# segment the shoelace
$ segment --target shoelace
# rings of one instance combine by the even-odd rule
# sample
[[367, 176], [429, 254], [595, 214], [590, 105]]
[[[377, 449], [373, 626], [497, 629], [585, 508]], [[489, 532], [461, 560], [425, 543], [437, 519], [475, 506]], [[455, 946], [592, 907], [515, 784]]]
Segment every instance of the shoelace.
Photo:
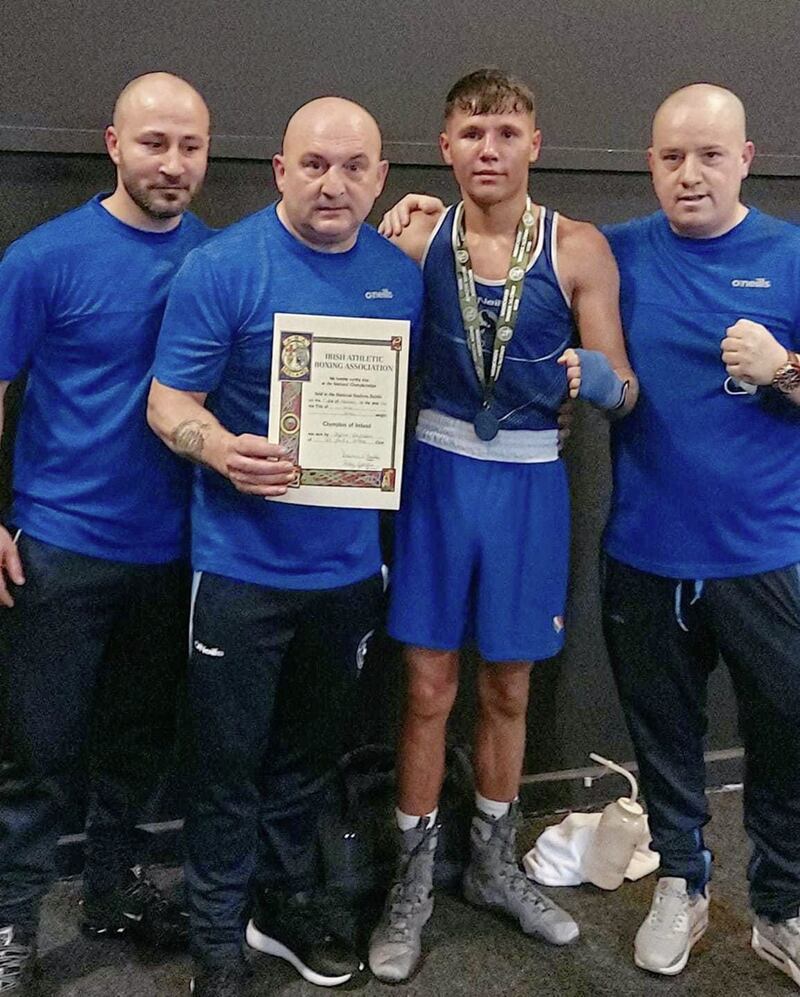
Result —
[[[671, 889], [659, 891], [655, 896], [654, 903], [649, 915], [650, 923], [655, 927], [661, 928], [665, 927], [672, 931], [682, 931], [686, 929], [688, 914], [683, 902], [684, 898], [682, 894]], [[680, 904], [679, 908], [675, 909], [676, 903]]]
[[535, 908], [543, 913], [555, 909], [555, 904], [536, 889], [515, 862], [505, 861], [500, 870], [500, 877], [507, 882], [511, 892], [531, 903]]
[[515, 822], [511, 819], [505, 819], [492, 827], [492, 839], [486, 844], [496, 852], [499, 865], [499, 876], [505, 882], [512, 893], [524, 899], [542, 913], [557, 909], [556, 905], [536, 889], [520, 868], [516, 858], [515, 845]]
[[12, 941], [0, 947], [0, 992], [16, 984], [31, 955], [31, 947], [20, 943], [16, 943]]
[[427, 839], [423, 839], [409, 855], [397, 882], [392, 886], [388, 900], [388, 916], [387, 933], [392, 941], [405, 941], [410, 932], [412, 916], [426, 898], [426, 890], [420, 888], [420, 883], [414, 881], [416, 867], [426, 847]]
[[422, 904], [424, 897], [418, 886], [412, 888], [412, 884], [401, 881], [393, 886], [389, 896], [387, 933], [389, 940], [398, 942], [405, 941], [409, 934], [413, 914]]

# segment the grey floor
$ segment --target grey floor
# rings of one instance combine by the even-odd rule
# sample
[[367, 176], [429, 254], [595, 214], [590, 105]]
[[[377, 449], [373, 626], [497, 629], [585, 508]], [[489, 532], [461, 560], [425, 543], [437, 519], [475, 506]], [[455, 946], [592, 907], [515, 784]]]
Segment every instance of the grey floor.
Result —
[[[369, 977], [356, 991], [366, 997], [454, 997], [473, 994], [485, 997], [673, 997], [677, 995], [712, 995], [720, 997], [774, 997], [798, 992], [791, 981], [758, 958], [750, 951], [745, 870], [748, 848], [741, 826], [741, 795], [738, 791], [712, 795], [711, 804], [714, 817], [707, 836], [716, 856], [709, 931], [696, 947], [685, 973], [673, 979], [652, 976], [633, 967], [631, 956], [632, 937], [648, 908], [654, 876], [607, 894], [588, 886], [550, 891], [578, 919], [583, 933], [579, 941], [566, 949], [555, 949], [520, 934], [512, 925], [488, 913], [476, 911], [450, 895], [440, 898], [424, 937], [425, 959], [415, 978], [407, 984], [388, 988]], [[60, 882], [47, 899], [41, 938], [43, 976], [40, 985], [41, 997], [175, 997], [188, 994], [189, 957], [148, 954], [124, 942], [89, 942], [76, 932], [77, 881]], [[249, 997], [276, 995], [283, 997], [317, 997], [325, 992], [306, 983], [280, 961], [257, 956]], [[530, 847], [543, 822], [527, 822], [520, 841], [521, 847]], [[165, 880], [176, 877], [174, 870], [155, 871]]]

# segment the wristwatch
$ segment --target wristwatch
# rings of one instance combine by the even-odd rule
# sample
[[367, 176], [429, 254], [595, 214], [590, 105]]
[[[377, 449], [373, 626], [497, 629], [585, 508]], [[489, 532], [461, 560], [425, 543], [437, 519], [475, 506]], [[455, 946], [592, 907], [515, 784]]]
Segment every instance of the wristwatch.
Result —
[[794, 352], [787, 350], [787, 362], [779, 366], [775, 372], [771, 383], [772, 387], [785, 394], [789, 394], [800, 388], [800, 357]]

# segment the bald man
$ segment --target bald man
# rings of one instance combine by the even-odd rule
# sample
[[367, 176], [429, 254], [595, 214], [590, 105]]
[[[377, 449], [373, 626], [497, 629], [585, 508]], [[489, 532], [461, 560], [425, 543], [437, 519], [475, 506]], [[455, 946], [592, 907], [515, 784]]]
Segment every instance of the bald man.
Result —
[[38, 228], [11, 245], [0, 265], [0, 400], [11, 380], [27, 369], [28, 380], [17, 434], [10, 529], [0, 528], [0, 645], [5, 707], [0, 782], [0, 992], [18, 997], [26, 992], [33, 965], [40, 900], [51, 882], [64, 795], [90, 729], [93, 734], [93, 773], [87, 831], [84, 926], [90, 934], [119, 935], [130, 927], [160, 942], [186, 935], [176, 914], [133, 866], [133, 828], [172, 741], [175, 685], [182, 668], [188, 600], [185, 560], [188, 481], [184, 464], [165, 451], [147, 428], [145, 409], [156, 339], [171, 278], [187, 253], [208, 238], [209, 228], [184, 210], [203, 182], [209, 142], [209, 114], [201, 97], [185, 80], [158, 72], [132, 81], [119, 97], [104, 140], [117, 174], [115, 189]]
[[196, 778], [187, 832], [192, 947], [197, 963], [194, 992], [205, 997], [241, 994], [243, 985], [242, 934], [249, 885], [255, 869], [258, 815], [263, 801], [266, 811], [255, 903], [245, 936], [252, 947], [287, 960], [310, 982], [330, 986], [348, 981], [360, 966], [354, 954], [320, 919], [313, 891], [317, 881], [314, 848], [325, 779], [340, 752], [365, 643], [380, 620], [383, 595], [377, 511], [321, 508], [264, 501], [285, 492], [294, 470], [283, 449], [267, 442], [274, 313], [410, 320], [415, 335], [421, 307], [421, 279], [414, 264], [364, 223], [387, 173], [377, 124], [362, 107], [340, 98], [322, 98], [305, 105], [292, 116], [273, 166], [281, 200], [232, 227], [188, 258], [172, 288], [159, 343], [150, 400], [150, 424], [173, 451], [201, 465], [193, 500], [193, 565], [198, 573], [189, 684], [190, 711], [195, 731]]
[[635, 939], [635, 961], [641, 968], [665, 975], [679, 974], [707, 925], [711, 856], [701, 832], [708, 819], [703, 756], [707, 681], [721, 654], [732, 675], [745, 751], [745, 824], [754, 849], [749, 868], [754, 950], [800, 983], [800, 451], [800, 295], [800, 230], [742, 203], [740, 189], [753, 161], [754, 146], [746, 137], [744, 108], [734, 93], [701, 83], [671, 94], [656, 113], [648, 159], [660, 211], [648, 217], [605, 229], [621, 273], [621, 305], [629, 355], [640, 379], [641, 401], [629, 418], [612, 426], [614, 489], [605, 542], [604, 628], [619, 691], [640, 767], [655, 847], [661, 854], [661, 871], [652, 906]]

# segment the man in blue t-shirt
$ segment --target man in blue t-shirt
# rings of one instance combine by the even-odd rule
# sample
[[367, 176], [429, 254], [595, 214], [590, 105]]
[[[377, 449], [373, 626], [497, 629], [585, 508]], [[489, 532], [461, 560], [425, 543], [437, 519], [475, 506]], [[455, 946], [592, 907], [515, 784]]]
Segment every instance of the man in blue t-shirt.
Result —
[[176, 682], [183, 669], [188, 595], [185, 557], [188, 484], [185, 465], [164, 450], [147, 428], [145, 410], [156, 340], [170, 279], [189, 251], [208, 238], [209, 229], [185, 210], [204, 179], [209, 141], [209, 114], [203, 99], [188, 83], [167, 73], [153, 73], [134, 80], [120, 94], [105, 139], [117, 173], [116, 189], [38, 228], [11, 245], [0, 265], [0, 401], [13, 377], [28, 372], [16, 443], [10, 529], [0, 528], [0, 644], [4, 698], [0, 816], [0, 991], [16, 997], [26, 994], [33, 972], [40, 901], [52, 880], [63, 799], [78, 758], [91, 732], [92, 764], [82, 925], [89, 934], [116, 935], [133, 926], [155, 942], [185, 938], [185, 920], [132, 865], [135, 822], [152, 790], [173, 738]]
[[707, 924], [711, 856], [701, 832], [708, 819], [703, 753], [707, 680], [721, 653], [733, 677], [745, 750], [745, 824], [754, 848], [748, 872], [754, 919], [752, 943], [757, 953], [800, 982], [800, 445], [800, 283], [800, 229], [743, 205], [739, 191], [754, 156], [741, 103], [729, 90], [695, 84], [671, 95], [655, 114], [649, 164], [661, 212], [605, 230], [620, 268], [622, 314], [629, 354], [641, 385], [640, 402], [630, 417], [612, 428], [614, 491], [605, 540], [604, 628], [615, 676], [640, 767], [655, 847], [661, 854], [661, 873], [651, 910], [635, 937], [635, 964], [664, 976], [680, 973]]
[[173, 451], [199, 463], [192, 506], [192, 557], [197, 579], [188, 692], [195, 774], [186, 834], [192, 947], [198, 967], [192, 986], [197, 997], [218, 997], [243, 993], [242, 925], [256, 862], [257, 826], [261, 823], [262, 851], [246, 938], [250, 946], [289, 961], [309, 982], [330, 986], [346, 982], [360, 967], [349, 946], [324, 924], [311, 894], [316, 884], [315, 831], [322, 809], [325, 780], [340, 753], [366, 640], [380, 621], [383, 590], [376, 510], [311, 507], [264, 500], [285, 493], [295, 471], [284, 449], [267, 441], [274, 314], [285, 313], [410, 320], [415, 334], [422, 305], [421, 278], [414, 264], [364, 223], [388, 171], [376, 122], [362, 107], [340, 98], [321, 98], [301, 107], [290, 120], [274, 168], [281, 201], [243, 220], [189, 256], [173, 284], [158, 347], [149, 410], [150, 424]]

